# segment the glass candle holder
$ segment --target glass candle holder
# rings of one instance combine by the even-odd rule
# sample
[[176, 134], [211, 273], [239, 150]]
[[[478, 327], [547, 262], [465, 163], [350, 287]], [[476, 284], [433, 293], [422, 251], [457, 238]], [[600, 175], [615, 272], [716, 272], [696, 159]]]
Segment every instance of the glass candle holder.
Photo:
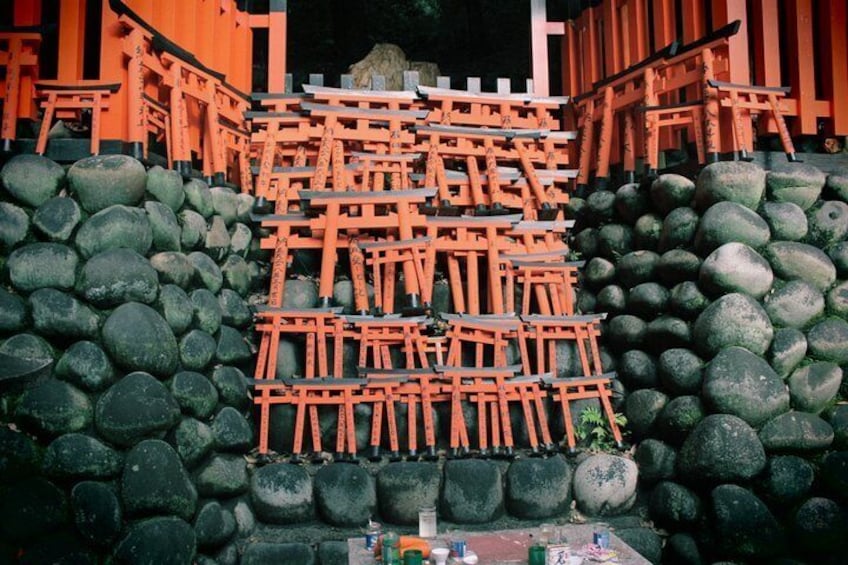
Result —
[[419, 536], [423, 538], [434, 538], [437, 534], [437, 518], [435, 506], [426, 506], [420, 508], [418, 513], [419, 519]]

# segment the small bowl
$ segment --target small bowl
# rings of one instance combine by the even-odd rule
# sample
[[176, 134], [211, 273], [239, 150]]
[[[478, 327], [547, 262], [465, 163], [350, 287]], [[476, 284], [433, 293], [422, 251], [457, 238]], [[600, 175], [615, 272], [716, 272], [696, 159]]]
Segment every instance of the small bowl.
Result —
[[446, 562], [450, 552], [449, 548], [433, 548], [430, 552], [430, 561], [436, 565], [444, 565]]

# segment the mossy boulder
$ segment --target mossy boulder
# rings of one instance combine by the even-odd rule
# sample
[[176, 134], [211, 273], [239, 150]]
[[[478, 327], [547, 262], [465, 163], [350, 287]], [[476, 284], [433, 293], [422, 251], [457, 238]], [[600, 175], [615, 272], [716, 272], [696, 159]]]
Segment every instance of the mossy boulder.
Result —
[[143, 165], [131, 157], [123, 155], [98, 155], [79, 160], [68, 170], [67, 176], [70, 189], [76, 196], [83, 208], [90, 213], [95, 213], [114, 205], [136, 206], [144, 196], [146, 181], [146, 173]]

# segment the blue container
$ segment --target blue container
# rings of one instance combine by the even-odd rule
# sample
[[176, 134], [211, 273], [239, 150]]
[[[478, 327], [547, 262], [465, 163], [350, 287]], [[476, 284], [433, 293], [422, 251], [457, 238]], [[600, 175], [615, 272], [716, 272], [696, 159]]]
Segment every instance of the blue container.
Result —
[[610, 545], [610, 535], [608, 530], [598, 530], [593, 533], [593, 543], [603, 549], [609, 549]]
[[450, 555], [452, 557], [464, 558], [466, 553], [466, 540], [462, 539], [451, 540]]

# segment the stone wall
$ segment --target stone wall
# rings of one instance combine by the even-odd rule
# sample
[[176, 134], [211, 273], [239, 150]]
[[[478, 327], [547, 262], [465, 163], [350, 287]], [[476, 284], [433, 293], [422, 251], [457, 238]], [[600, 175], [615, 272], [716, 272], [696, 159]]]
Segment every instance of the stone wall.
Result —
[[605, 335], [627, 394], [624, 410], [637, 448], [635, 454], [652, 521], [670, 534], [662, 553], [663, 563], [707, 563], [717, 560], [755, 561], [789, 556], [811, 562], [834, 563], [844, 562], [846, 521], [848, 442], [848, 383], [842, 373], [848, 359], [848, 176], [836, 172], [828, 176], [812, 166], [794, 164], [768, 171], [745, 162], [725, 162], [707, 166], [694, 182], [676, 175], [664, 175], [650, 183], [624, 185], [614, 192], [600, 191], [570, 203], [579, 223], [572, 245], [588, 261], [579, 302], [582, 309], [610, 312]]

